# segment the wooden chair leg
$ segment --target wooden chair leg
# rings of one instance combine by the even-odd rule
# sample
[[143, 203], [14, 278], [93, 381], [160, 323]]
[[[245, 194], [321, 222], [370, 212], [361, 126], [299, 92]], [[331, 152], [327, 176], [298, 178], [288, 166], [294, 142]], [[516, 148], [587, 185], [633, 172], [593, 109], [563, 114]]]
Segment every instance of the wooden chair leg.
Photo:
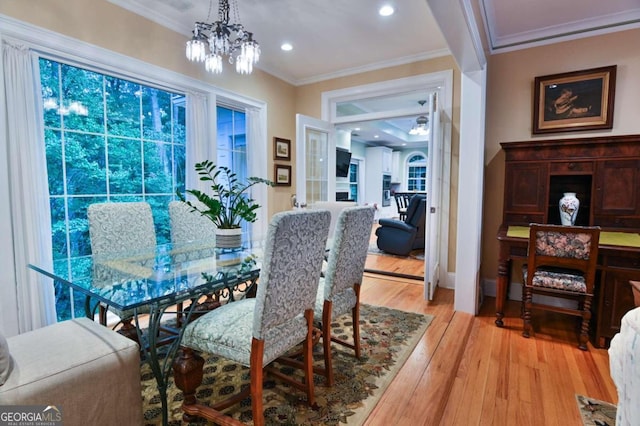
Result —
[[126, 319], [121, 319], [122, 325], [117, 331], [117, 332], [141, 345], [141, 343], [138, 338], [138, 334], [136, 326], [132, 324], [133, 318]]
[[589, 324], [591, 317], [591, 309], [592, 295], [585, 295], [584, 302], [582, 312], [582, 322], [579, 339], [579, 349], [584, 350], [584, 351], [588, 350], [587, 344], [589, 337]]
[[360, 292], [361, 284], [354, 284], [354, 289], [356, 296], [356, 304], [352, 310], [352, 321], [354, 346], [355, 356], [359, 360], [361, 356], [360, 331], [359, 325], [360, 313]]
[[313, 376], [313, 320], [314, 316], [312, 308], [305, 311], [305, 316], [307, 323], [307, 336], [304, 342], [304, 355], [305, 377], [305, 381], [307, 396], [307, 401], [309, 406], [314, 407], [315, 405], [314, 385]]
[[99, 323], [104, 326], [107, 326], [107, 309], [104, 305], [100, 304], [98, 310], [99, 308]]
[[260, 340], [253, 338], [252, 343], [250, 363], [250, 387], [253, 422], [255, 426], [264, 426], [263, 400], [263, 366], [264, 340]]
[[327, 386], [333, 386], [334, 380], [332, 365], [331, 335], [331, 324], [332, 302], [325, 299], [323, 307], [322, 334], [323, 348], [323, 352], [325, 369], [324, 373]]
[[[184, 411], [188, 411], [189, 407], [193, 407], [197, 406], [196, 391], [201, 384], [203, 379], [203, 371], [204, 359], [190, 348], [185, 347], [181, 347], [180, 351], [173, 364], [174, 381], [177, 387], [183, 392], [184, 398], [182, 406]], [[185, 412], [183, 415], [183, 421], [188, 422], [194, 422], [198, 417], [190, 415]]]
[[531, 325], [532, 327], [531, 320], [532, 298], [532, 288], [524, 286], [524, 293], [523, 297], [524, 303], [524, 316], [523, 314], [524, 327], [522, 335], [527, 338], [530, 337]]

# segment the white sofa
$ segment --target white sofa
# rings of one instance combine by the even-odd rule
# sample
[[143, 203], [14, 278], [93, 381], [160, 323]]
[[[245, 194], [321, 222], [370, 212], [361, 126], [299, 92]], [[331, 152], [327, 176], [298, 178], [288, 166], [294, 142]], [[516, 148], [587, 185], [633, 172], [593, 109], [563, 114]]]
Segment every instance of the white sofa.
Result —
[[609, 350], [611, 376], [616, 386], [618, 393], [618, 400], [616, 426], [637, 426], [640, 421], [640, 306], [626, 313], [622, 319], [620, 332], [612, 338]]
[[62, 422], [65, 426], [86, 425], [108, 426], [113, 425], [141, 425], [143, 421], [140, 376], [140, 352], [137, 343], [84, 317], [58, 323], [6, 339], [0, 334], [0, 406], [31, 405], [54, 406], [61, 411]]

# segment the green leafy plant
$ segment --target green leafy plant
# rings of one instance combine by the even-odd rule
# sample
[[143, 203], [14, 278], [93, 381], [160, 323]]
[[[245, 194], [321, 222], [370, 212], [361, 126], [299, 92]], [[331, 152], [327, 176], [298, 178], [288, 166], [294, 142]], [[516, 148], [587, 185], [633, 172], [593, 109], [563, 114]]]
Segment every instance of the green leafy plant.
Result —
[[218, 166], [208, 160], [195, 164], [195, 169], [199, 176], [201, 181], [211, 182], [211, 194], [196, 190], [186, 190], [185, 192], [194, 196], [202, 205], [197, 205], [185, 199], [184, 195], [177, 191], [178, 198], [190, 206], [193, 211], [207, 217], [220, 229], [229, 229], [240, 228], [243, 220], [250, 223], [256, 222], [257, 216], [256, 210], [261, 207], [245, 192], [251, 187], [258, 184], [263, 184], [274, 186], [273, 182], [267, 179], [256, 177], [248, 177], [245, 182], [239, 181], [236, 174], [229, 168], [225, 166]]

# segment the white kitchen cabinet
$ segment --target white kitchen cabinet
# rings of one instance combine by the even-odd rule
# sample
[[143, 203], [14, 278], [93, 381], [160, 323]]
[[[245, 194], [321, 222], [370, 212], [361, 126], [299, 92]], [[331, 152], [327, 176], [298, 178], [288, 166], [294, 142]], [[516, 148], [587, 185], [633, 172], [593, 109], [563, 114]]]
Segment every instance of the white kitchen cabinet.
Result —
[[392, 167], [392, 149], [387, 147], [367, 147], [366, 152], [365, 191], [365, 202], [377, 205], [382, 217], [392, 214], [391, 203], [390, 190]]
[[391, 172], [392, 179], [392, 183], [400, 183], [401, 181], [400, 157], [400, 151], [393, 151], [392, 153]]

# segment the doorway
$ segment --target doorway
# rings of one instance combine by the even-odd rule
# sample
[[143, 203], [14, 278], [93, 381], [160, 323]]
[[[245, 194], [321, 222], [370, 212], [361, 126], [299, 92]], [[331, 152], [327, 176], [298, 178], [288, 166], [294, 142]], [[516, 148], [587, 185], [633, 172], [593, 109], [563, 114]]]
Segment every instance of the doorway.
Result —
[[[451, 115], [453, 92], [453, 70], [448, 70], [435, 73], [326, 92], [322, 96], [322, 119], [334, 125], [337, 131], [347, 132], [351, 135], [361, 136], [366, 123], [366, 132], [382, 132], [385, 140], [392, 140], [397, 143], [419, 142], [411, 130], [422, 123], [423, 128], [428, 123], [429, 136], [427, 141], [429, 162], [429, 191], [432, 195], [428, 201], [424, 264], [425, 274], [425, 299], [431, 299], [436, 286], [447, 276], [448, 252], [448, 234], [449, 224], [447, 212], [449, 203], [450, 175], [450, 156], [443, 153], [450, 153], [451, 137]], [[371, 147], [389, 146], [382, 143], [382, 136], [368, 133], [367, 142]], [[393, 159], [393, 146], [389, 156]], [[362, 157], [367, 157], [366, 153], [361, 153]], [[402, 133], [407, 135], [403, 140]]]

